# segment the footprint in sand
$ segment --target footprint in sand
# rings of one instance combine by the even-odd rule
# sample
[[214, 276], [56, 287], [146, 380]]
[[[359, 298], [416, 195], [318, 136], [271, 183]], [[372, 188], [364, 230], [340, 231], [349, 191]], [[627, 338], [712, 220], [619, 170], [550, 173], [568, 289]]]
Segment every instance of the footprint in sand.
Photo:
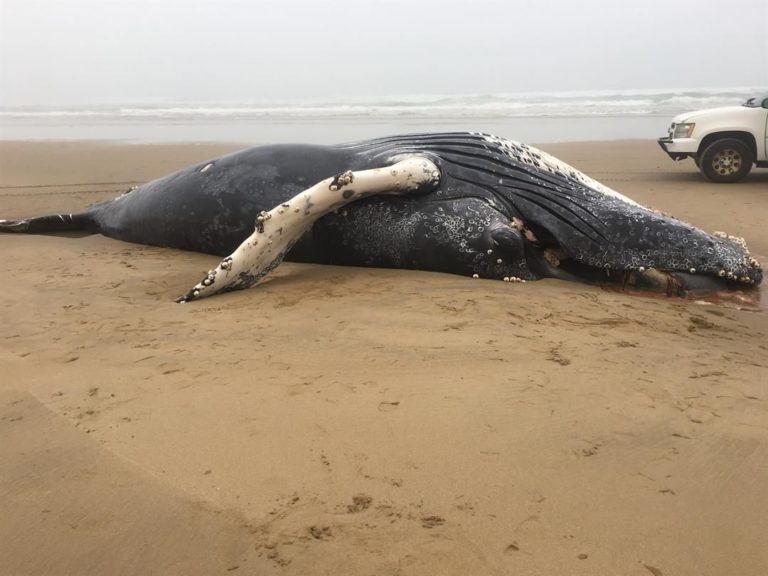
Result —
[[379, 402], [378, 410], [384, 412], [388, 412], [397, 409], [400, 404], [399, 401], [390, 402], [386, 401]]
[[431, 529], [442, 525], [445, 523], [445, 519], [439, 516], [431, 515], [432, 516], [421, 517], [421, 523], [422, 527], [426, 529]]
[[330, 527], [326, 526], [321, 526], [323, 527], [313, 525], [308, 528], [308, 532], [314, 539], [321, 540], [326, 540], [332, 537], [332, 532]]
[[371, 505], [373, 501], [372, 497], [364, 494], [360, 494], [353, 496], [353, 503], [346, 506], [349, 513], [358, 513], [367, 510]]

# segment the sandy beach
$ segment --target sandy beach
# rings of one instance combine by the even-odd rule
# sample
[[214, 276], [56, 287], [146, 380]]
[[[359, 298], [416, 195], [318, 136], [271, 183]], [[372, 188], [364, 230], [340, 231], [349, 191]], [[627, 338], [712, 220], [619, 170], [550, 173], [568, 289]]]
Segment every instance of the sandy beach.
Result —
[[[756, 576], [768, 573], [768, 293], [710, 302], [630, 295], [555, 280], [515, 284], [420, 272], [284, 264], [260, 287], [181, 306], [173, 302], [219, 259], [205, 255], [124, 243], [106, 238], [2, 235], [0, 241], [3, 277], [0, 340], [0, 575], [138, 574], [439, 575], [619, 574], [633, 576]], [[93, 142], [0, 142], [0, 218], [75, 211], [178, 168], [242, 147], [234, 144], [120, 144]], [[540, 145], [544, 149], [639, 202], [704, 228], [744, 236], [764, 266], [768, 255], [768, 171], [757, 171], [739, 185], [706, 183], [691, 162], [672, 163], [651, 140]]]

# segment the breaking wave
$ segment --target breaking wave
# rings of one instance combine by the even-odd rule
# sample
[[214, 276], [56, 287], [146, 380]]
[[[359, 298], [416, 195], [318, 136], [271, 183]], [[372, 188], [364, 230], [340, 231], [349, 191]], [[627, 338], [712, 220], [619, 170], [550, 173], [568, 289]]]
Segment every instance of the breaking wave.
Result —
[[260, 118], [269, 119], [318, 118], [384, 118], [403, 119], [410, 118], [588, 117], [670, 115], [691, 110], [741, 104], [749, 97], [768, 93], [767, 88], [735, 88], [731, 89], [591, 91], [577, 92], [442, 96], [417, 96], [333, 102], [199, 103], [187, 102], [170, 105], [129, 104], [117, 106], [63, 107], [54, 108], [38, 107], [0, 107], [0, 117], [11, 118], [68, 119], [141, 120], [167, 120]]

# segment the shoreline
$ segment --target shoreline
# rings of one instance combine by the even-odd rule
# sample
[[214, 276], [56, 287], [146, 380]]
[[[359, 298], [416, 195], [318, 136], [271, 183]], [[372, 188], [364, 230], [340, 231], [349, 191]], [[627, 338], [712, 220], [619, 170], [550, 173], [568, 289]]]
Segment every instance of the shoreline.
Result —
[[252, 145], [293, 142], [316, 144], [334, 144], [401, 133], [445, 131], [477, 131], [493, 133], [523, 142], [560, 142], [635, 139], [655, 139], [665, 134], [672, 116], [647, 114], [635, 116], [515, 116], [395, 117], [305, 117], [183, 118], [177, 119], [145, 118], [26, 118], [0, 117], [0, 141], [16, 141], [48, 139], [79, 140], [132, 140], [146, 142], [246, 142]]
[[[172, 302], [218, 258], [115, 241], [107, 238], [1, 235], [0, 262], [5, 272], [1, 321], [0, 452], [5, 473], [0, 476], [0, 556], [8, 573], [210, 574], [219, 572], [297, 575], [383, 573], [460, 575], [490, 573], [761, 575], [768, 562], [768, 485], [763, 481], [768, 452], [767, 313], [730, 304], [632, 296], [550, 279], [518, 285], [432, 273], [285, 263], [261, 286], [182, 306]], [[0, 142], [0, 218], [77, 210], [184, 166], [244, 147], [222, 143]], [[765, 227], [767, 171], [756, 171], [741, 185], [710, 185], [690, 162], [672, 163], [651, 139], [543, 144], [539, 147], [626, 195], [703, 228], [745, 236], [754, 254], [768, 255], [768, 231]]]

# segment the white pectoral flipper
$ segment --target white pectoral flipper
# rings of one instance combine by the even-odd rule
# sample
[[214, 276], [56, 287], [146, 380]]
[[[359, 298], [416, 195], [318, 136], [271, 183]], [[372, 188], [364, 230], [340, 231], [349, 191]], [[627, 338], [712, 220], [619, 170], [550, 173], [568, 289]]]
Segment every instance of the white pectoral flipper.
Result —
[[267, 212], [261, 212], [256, 221], [255, 231], [230, 255], [225, 258], [196, 285], [176, 301], [181, 303], [224, 292], [251, 287], [272, 270], [279, 265], [292, 246], [313, 223], [326, 214], [358, 199], [380, 194], [404, 195], [435, 187], [440, 181], [440, 171], [434, 162], [423, 156], [409, 156], [389, 166], [368, 170], [348, 171], [320, 182]]

